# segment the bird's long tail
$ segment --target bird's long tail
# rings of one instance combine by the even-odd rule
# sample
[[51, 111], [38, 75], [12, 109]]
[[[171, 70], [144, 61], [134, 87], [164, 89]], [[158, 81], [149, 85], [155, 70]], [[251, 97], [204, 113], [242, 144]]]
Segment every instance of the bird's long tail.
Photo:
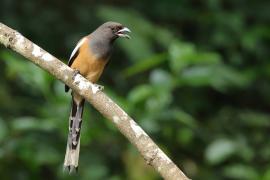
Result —
[[73, 94], [72, 99], [72, 105], [69, 120], [69, 130], [67, 144], [65, 157], [64, 164], [64, 169], [68, 170], [70, 172], [68, 173], [77, 172], [78, 168], [79, 155], [80, 147], [80, 134], [81, 130], [82, 118], [84, 106], [84, 99], [76, 100], [75, 97], [76, 95]]

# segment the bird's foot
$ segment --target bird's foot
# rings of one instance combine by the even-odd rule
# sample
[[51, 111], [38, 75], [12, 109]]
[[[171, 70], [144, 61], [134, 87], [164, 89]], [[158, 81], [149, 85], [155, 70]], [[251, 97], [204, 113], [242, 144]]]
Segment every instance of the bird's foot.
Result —
[[75, 68], [72, 78], [74, 80], [77, 74], [80, 74], [80, 71], [76, 69]]
[[100, 91], [104, 90], [104, 86], [97, 84], [93, 84], [92, 89], [92, 90], [94, 94]]

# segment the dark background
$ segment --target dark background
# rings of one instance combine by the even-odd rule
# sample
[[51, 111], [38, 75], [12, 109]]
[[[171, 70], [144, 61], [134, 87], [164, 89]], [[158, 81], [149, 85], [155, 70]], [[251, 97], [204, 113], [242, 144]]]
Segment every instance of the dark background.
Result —
[[[99, 83], [105, 86], [105, 92], [130, 114], [181, 169], [192, 179], [233, 179], [270, 180], [270, 143], [269, 139], [270, 123], [270, 72], [269, 49], [270, 32], [269, 21], [269, 1], [219, 0], [143, 0], [132, 1], [116, 0], [102, 1], [26, 0], [22, 1], [10, 0], [0, 0], [0, 21], [17, 30], [34, 42], [66, 63], [77, 42], [81, 37], [91, 32], [99, 25], [109, 20], [121, 22], [132, 30], [132, 40], [121, 39], [117, 41], [111, 61]], [[70, 103], [70, 95], [64, 92], [64, 85], [42, 70], [15, 53], [0, 46], [0, 179], [75, 179], [63, 173], [62, 168], [65, 153]], [[88, 104], [85, 110], [81, 143], [81, 152], [78, 179], [141, 180], [161, 179], [154, 170], [146, 165], [143, 159], [133, 146], [127, 141], [113, 125]]]

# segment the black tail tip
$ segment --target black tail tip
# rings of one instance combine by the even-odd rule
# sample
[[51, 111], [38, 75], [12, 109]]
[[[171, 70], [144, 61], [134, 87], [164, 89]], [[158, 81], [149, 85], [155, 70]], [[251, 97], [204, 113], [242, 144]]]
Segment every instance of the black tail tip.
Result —
[[70, 165], [68, 166], [64, 166], [64, 172], [68, 172], [70, 175], [75, 174], [77, 174], [78, 170], [78, 167], [72, 166], [74, 165]]

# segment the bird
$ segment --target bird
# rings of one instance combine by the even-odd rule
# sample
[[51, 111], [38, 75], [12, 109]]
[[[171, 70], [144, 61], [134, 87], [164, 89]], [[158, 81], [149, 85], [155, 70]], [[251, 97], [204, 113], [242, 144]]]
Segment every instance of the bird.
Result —
[[[131, 32], [130, 29], [117, 22], [108, 21], [101, 25], [94, 31], [90, 34], [84, 37], [78, 42], [76, 46], [72, 52], [67, 65], [74, 69], [74, 78], [78, 73], [91, 82], [98, 86], [100, 90], [102, 90], [102, 86], [95, 84], [99, 79], [103, 72], [104, 68], [108, 62], [111, 56], [114, 42], [120, 37], [130, 39], [129, 33]], [[80, 139], [82, 120], [85, 99], [73, 91], [71, 93], [72, 98], [70, 114], [69, 119], [69, 128], [67, 144], [65, 157], [64, 162], [64, 170], [68, 170], [70, 174], [78, 171], [78, 167], [80, 146]], [[65, 92], [68, 92], [70, 88], [65, 84]]]

